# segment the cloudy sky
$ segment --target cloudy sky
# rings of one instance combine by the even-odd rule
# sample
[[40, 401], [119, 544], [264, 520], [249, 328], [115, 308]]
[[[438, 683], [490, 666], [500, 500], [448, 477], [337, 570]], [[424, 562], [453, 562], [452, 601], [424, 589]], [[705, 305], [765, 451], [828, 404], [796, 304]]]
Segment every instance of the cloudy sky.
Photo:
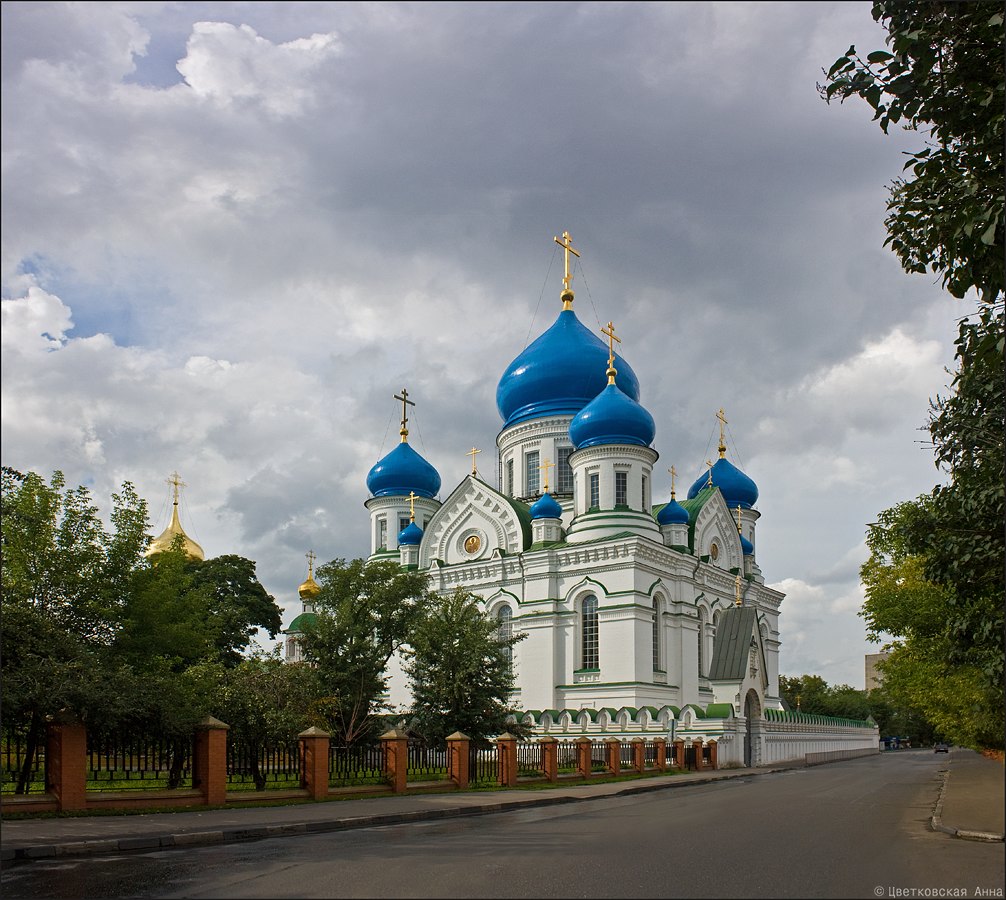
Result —
[[[442, 473], [444, 498], [469, 469], [469, 448], [484, 448], [480, 469], [495, 482], [496, 383], [508, 363], [558, 314], [562, 257], [552, 238], [568, 229], [581, 255], [574, 283], [577, 314], [589, 328], [613, 320], [657, 426], [658, 473], [675, 464], [685, 488], [715, 453], [716, 409], [727, 410], [729, 457], [760, 485], [759, 562], [767, 581], [785, 592], [781, 672], [862, 687], [865, 632], [859, 616], [865, 526], [884, 508], [928, 490], [940, 477], [923, 442], [928, 400], [948, 382], [957, 319], [975, 307], [942, 293], [931, 277], [906, 275], [883, 244], [886, 191], [918, 135], [882, 134], [862, 102], [827, 106], [814, 87], [851, 42], [868, 51], [884, 45], [867, 3], [84, 3], [5, 2], [2, 7], [2, 463], [87, 485], [106, 514], [112, 492], [128, 479], [149, 502], [154, 535], [168, 524], [171, 472], [183, 477], [182, 524], [210, 557], [233, 552], [257, 561], [259, 578], [292, 619], [309, 548], [323, 561], [369, 553], [366, 473], [397, 441], [400, 387], [417, 402], [410, 441]], [[670, 495], [666, 472], [654, 485], [655, 499]]]

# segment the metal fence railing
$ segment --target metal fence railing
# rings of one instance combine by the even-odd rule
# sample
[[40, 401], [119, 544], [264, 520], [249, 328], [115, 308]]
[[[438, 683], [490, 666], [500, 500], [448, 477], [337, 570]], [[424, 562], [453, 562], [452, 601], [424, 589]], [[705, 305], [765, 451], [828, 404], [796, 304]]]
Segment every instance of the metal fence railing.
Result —
[[410, 741], [408, 745], [408, 770], [407, 779], [418, 781], [446, 779], [448, 773], [446, 748], [433, 746], [422, 742]]
[[537, 741], [517, 742], [516, 748], [517, 764], [517, 777], [538, 778], [544, 777], [544, 751], [541, 745]]
[[155, 739], [132, 733], [88, 733], [87, 737], [87, 764], [86, 789], [94, 791], [156, 790], [192, 787], [192, 737]]
[[556, 746], [557, 750], [557, 770], [560, 775], [565, 774], [573, 774], [577, 773], [577, 765], [576, 744], [572, 741], [559, 741]]
[[25, 773], [24, 769], [29, 753], [27, 729], [4, 728], [0, 737], [0, 791], [4, 794], [14, 794], [17, 790], [20, 779], [24, 776], [23, 793], [44, 793], [46, 784], [45, 769], [45, 738], [44, 733], [31, 754], [32, 758]]
[[227, 786], [229, 790], [252, 789], [259, 790], [300, 788], [300, 757], [299, 742], [295, 739], [284, 741], [268, 742], [256, 745], [239, 739], [227, 743]]
[[500, 778], [499, 751], [495, 745], [480, 746], [473, 741], [469, 747], [469, 783], [486, 784], [499, 784]]
[[329, 748], [329, 786], [344, 786], [356, 784], [382, 784], [386, 779], [385, 772], [386, 768], [385, 749], [383, 743], [369, 746], [360, 746], [342, 747], [331, 744]]

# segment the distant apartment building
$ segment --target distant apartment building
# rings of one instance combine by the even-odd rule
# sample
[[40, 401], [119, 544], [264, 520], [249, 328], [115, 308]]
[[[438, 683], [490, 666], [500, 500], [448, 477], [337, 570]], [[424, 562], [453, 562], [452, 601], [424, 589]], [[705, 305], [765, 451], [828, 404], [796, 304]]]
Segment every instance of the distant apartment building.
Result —
[[891, 655], [887, 652], [872, 654], [865, 654], [865, 690], [870, 691], [881, 686], [883, 679], [882, 673], [877, 668], [878, 663], [887, 659]]

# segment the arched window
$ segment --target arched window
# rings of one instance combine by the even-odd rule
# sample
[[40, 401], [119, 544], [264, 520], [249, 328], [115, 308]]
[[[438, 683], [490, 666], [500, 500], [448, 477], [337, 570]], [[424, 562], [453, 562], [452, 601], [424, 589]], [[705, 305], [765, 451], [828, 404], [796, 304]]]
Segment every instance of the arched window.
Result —
[[598, 602], [596, 597], [592, 594], [584, 597], [581, 607], [581, 669], [599, 669], [598, 621]]
[[653, 657], [653, 669], [659, 671], [663, 671], [661, 655], [660, 627], [661, 607], [661, 602], [659, 598], [654, 598], [653, 603], [652, 649]]
[[699, 614], [698, 647], [698, 673], [700, 677], [706, 677], [706, 655], [705, 651], [706, 633], [708, 617], [705, 609], [700, 609]]
[[506, 642], [503, 652], [508, 664], [512, 666], [513, 656], [513, 651], [512, 647], [509, 643], [513, 635], [512, 611], [508, 605], [503, 605], [499, 607], [496, 615], [497, 623], [497, 640], [502, 644]]

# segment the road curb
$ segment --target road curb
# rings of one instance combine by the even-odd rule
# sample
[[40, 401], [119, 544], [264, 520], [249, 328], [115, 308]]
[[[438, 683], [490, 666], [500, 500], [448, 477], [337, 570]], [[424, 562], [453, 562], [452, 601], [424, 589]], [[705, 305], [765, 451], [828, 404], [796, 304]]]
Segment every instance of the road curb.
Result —
[[961, 829], [943, 824], [942, 818], [944, 799], [950, 775], [949, 770], [941, 772], [942, 780], [939, 797], [930, 820], [931, 829], [951, 836], [960, 839], [984, 842], [1004, 842], [1004, 834]]

